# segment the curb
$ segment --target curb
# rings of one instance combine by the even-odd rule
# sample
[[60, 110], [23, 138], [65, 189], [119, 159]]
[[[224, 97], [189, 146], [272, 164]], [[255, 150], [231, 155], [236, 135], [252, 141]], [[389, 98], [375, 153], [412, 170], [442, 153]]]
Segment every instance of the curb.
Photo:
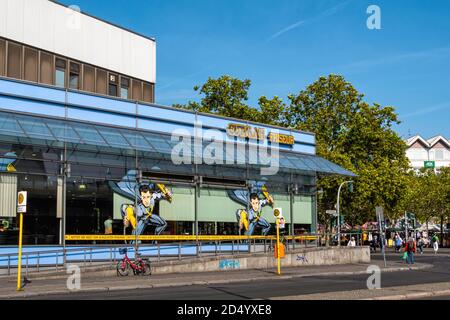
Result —
[[[258, 277], [242, 279], [218, 280], [209, 280], [211, 281], [200, 280], [188, 282], [166, 283], [143, 285], [134, 285], [110, 287], [88, 288], [75, 291], [64, 290], [60, 290], [41, 292], [33, 292], [20, 294], [20, 293], [4, 295], [0, 295], [0, 299], [12, 299], [33, 297], [53, 295], [85, 293], [107, 292], [131, 290], [142, 289], [161, 288], [180, 287], [184, 286], [203, 285], [228, 284], [243, 282], [251, 282], [263, 280], [286, 280], [300, 278], [324, 276], [335, 276], [358, 275], [368, 274], [367, 271], [357, 271], [353, 272], [331, 272], [315, 273], [295, 275], [278, 275], [266, 277]], [[380, 270], [383, 272], [393, 272], [415, 270], [422, 270], [434, 267], [428, 264], [418, 267], [404, 268], [406, 267], [396, 268], [389, 268]], [[397, 296], [393, 296], [392, 300], [399, 299]], [[403, 300], [411, 297], [401, 296]]]
[[429, 297], [433, 297], [446, 296], [450, 295], [450, 289], [446, 290], [431, 292], [414, 293], [406, 294], [394, 295], [390, 296], [378, 297], [363, 299], [361, 300], [407, 300], [423, 298]]

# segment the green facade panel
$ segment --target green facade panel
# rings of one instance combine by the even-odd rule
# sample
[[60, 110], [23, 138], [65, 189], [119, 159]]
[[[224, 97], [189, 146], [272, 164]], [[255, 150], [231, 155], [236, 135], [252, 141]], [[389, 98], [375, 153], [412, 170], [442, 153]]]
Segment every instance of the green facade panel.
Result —
[[198, 209], [198, 217], [199, 221], [212, 222], [216, 221], [219, 222], [237, 222], [235, 214], [238, 209], [243, 209], [246, 207], [234, 201], [229, 197], [226, 190], [218, 189], [202, 189], [200, 193]]
[[186, 187], [172, 187], [173, 194], [172, 203], [165, 200], [160, 201], [160, 214], [163, 219], [170, 221], [195, 221], [195, 189]]
[[299, 224], [312, 224], [313, 206], [314, 204], [312, 200], [312, 197], [308, 196], [295, 196], [294, 199], [294, 206], [293, 204], [294, 212], [294, 223]]

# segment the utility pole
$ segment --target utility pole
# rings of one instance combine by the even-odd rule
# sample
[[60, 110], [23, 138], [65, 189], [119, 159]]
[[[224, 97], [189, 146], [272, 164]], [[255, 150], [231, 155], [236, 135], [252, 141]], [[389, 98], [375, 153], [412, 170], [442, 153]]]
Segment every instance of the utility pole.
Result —
[[353, 181], [344, 181], [339, 187], [338, 191], [336, 208], [337, 212], [338, 236], [338, 246], [340, 246], [340, 225], [340, 195], [341, 189], [345, 184], [350, 183], [348, 184], [353, 184]]

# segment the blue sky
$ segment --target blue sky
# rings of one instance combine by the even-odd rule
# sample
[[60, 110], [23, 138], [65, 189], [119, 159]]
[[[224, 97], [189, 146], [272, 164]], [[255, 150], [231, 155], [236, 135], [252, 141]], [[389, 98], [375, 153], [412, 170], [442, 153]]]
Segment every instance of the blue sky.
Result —
[[[403, 138], [417, 133], [427, 137], [441, 134], [450, 139], [450, 18], [450, 1], [444, 0], [427, 1], [423, 0], [341, 0], [134, 0], [62, 0], [63, 4], [79, 6], [83, 11], [155, 38], [157, 42], [157, 76], [156, 97], [157, 103], [168, 105], [200, 99], [192, 88], [197, 84], [203, 84], [209, 76], [214, 77], [226, 74], [243, 79], [253, 80], [249, 95], [249, 104], [256, 105], [259, 96], [279, 96], [286, 101], [288, 94], [298, 92], [321, 76], [333, 73], [342, 75], [360, 91], [368, 102], [394, 106], [402, 122], [396, 129]], [[381, 30], [369, 30], [366, 26], [368, 5], [377, 4], [381, 10]]]

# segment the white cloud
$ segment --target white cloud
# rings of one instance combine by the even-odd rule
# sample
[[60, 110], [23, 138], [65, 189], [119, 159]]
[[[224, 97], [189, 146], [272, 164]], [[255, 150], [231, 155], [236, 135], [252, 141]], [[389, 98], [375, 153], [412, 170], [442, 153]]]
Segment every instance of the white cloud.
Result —
[[320, 13], [316, 16], [312, 18], [298, 21], [286, 27], [275, 33], [267, 39], [267, 43], [277, 38], [283, 34], [288, 32], [294, 29], [306, 24], [315, 22], [326, 17], [333, 15], [337, 13], [351, 2], [353, 0], [349, 0], [347, 1], [339, 4]]

